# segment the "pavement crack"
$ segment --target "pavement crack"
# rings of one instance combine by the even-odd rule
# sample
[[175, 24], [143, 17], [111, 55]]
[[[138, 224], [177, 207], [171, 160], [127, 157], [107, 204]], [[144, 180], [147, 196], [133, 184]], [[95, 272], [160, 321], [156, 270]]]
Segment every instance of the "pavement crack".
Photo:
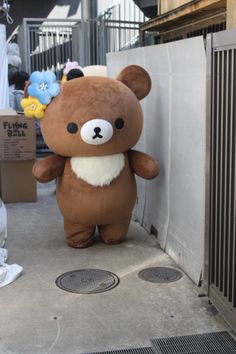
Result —
[[47, 352], [47, 354], [52, 351], [52, 350], [55, 346], [57, 343], [60, 336], [60, 332], [61, 332], [60, 328], [60, 324], [58, 320], [56, 320], [57, 328], [57, 333], [55, 339], [50, 347]]

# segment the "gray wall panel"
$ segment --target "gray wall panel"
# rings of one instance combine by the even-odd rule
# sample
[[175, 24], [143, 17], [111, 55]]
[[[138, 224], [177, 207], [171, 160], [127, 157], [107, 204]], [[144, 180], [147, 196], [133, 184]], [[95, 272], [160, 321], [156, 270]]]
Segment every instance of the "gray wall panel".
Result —
[[158, 231], [158, 242], [194, 281], [198, 283], [202, 272], [203, 260], [205, 213], [204, 207], [205, 199], [205, 120], [206, 105], [205, 98], [206, 74], [206, 61], [203, 38], [197, 37], [191, 39], [160, 45], [145, 47], [131, 50], [124, 52], [108, 54], [107, 58], [109, 75], [115, 77], [121, 68], [129, 64], [138, 64], [144, 67], [150, 74], [152, 81], [152, 89], [149, 95], [142, 102], [144, 113], [144, 130], [137, 148], [151, 154], [159, 161], [161, 168], [160, 176], [153, 181], [138, 181], [138, 189], [139, 201], [134, 212], [135, 217], [148, 231], [153, 225]]

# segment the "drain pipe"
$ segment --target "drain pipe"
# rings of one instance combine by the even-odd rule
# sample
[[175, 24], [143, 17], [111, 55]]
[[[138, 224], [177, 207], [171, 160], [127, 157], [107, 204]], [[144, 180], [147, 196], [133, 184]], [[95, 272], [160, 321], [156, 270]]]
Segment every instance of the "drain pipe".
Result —
[[82, 20], [89, 20], [93, 19], [97, 17], [97, 0], [82, 0], [81, 3], [81, 16]]
[[89, 0], [82, 0], [81, 3], [81, 15], [82, 21], [90, 19], [91, 11], [90, 12], [91, 6], [91, 1]]
[[91, 3], [91, 17], [92, 19], [96, 19], [98, 15], [98, 7], [97, 0], [92, 0]]
[[97, 12], [97, 0], [82, 0], [81, 3], [81, 18], [83, 23], [83, 27], [85, 32], [84, 35], [84, 41], [86, 35], [86, 39], [87, 43], [85, 43], [84, 49], [86, 53], [83, 53], [83, 56], [82, 65], [86, 66], [89, 65], [97, 64], [97, 55], [96, 50], [97, 52], [96, 44], [97, 46], [96, 39], [96, 32], [97, 28], [96, 24]]

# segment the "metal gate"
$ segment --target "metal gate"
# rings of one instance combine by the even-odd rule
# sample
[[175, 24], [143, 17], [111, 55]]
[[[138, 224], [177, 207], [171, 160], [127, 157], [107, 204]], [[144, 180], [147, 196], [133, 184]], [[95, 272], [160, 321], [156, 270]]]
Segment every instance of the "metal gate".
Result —
[[235, 231], [236, 225], [236, 116], [236, 30], [230, 30], [208, 35], [207, 42], [208, 98], [207, 141], [207, 171], [206, 226], [205, 280], [208, 288], [208, 295], [211, 301], [222, 314], [233, 329], [236, 331], [236, 235]]
[[59, 79], [63, 64], [69, 59], [75, 61], [78, 56], [78, 48], [76, 38], [73, 34], [73, 32], [77, 32], [78, 24], [75, 20], [49, 19], [36, 19], [24, 18], [18, 34], [18, 42], [24, 67], [24, 70], [30, 73], [36, 70], [45, 70], [49, 69], [55, 72]]
[[61, 70], [67, 60], [78, 61], [81, 66], [85, 66], [95, 64], [106, 65], [106, 53], [132, 48], [140, 45], [139, 36], [139, 25], [146, 19], [138, 8], [133, 2], [129, 2], [129, 6], [127, 8], [127, 1], [123, 1], [109, 8], [96, 18], [87, 20], [69, 19], [46, 19], [24, 18], [18, 34], [18, 41], [24, 66], [24, 70], [30, 73], [36, 70], [45, 70], [49, 69], [54, 71], [59, 79], [61, 78]]

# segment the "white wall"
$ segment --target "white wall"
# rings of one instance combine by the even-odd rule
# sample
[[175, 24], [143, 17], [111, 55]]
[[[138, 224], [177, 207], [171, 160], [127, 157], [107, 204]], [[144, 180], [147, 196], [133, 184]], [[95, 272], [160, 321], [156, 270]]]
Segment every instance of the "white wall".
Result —
[[109, 7], [119, 2], [117, 1], [119, 0], [98, 0], [97, 3], [98, 10], [98, 14], [102, 13], [105, 10]]
[[[136, 6], [132, 0], [97, 0], [97, 10], [98, 14], [103, 13], [107, 8], [115, 6], [113, 10], [113, 15], [117, 20], [120, 16], [124, 20], [132, 21], [139, 20], [140, 15], [143, 20], [143, 15], [141, 15], [141, 12], [137, 6]], [[59, 0], [57, 5], [56, 3], [53, 8], [47, 17], [51, 19], [56, 18], [56, 19], [60, 18], [81, 19], [81, 3], [80, 3], [75, 13], [72, 9], [72, 4], [63, 4], [66, 2], [63, 0]]]
[[81, 4], [79, 4], [78, 8], [76, 5], [74, 9], [73, 8], [71, 3], [63, 4], [66, 2], [63, 0], [59, 0], [55, 5], [47, 17], [49, 19], [81, 19]]
[[203, 264], [205, 212], [204, 208], [205, 184], [205, 106], [206, 60], [203, 40], [202, 36], [190, 39], [159, 45], [139, 48], [123, 52], [108, 54], [107, 59], [109, 76], [115, 77], [121, 68], [129, 64], [138, 64], [145, 68], [150, 74], [152, 81], [152, 89], [149, 95], [142, 102], [145, 123], [142, 136], [137, 146], [141, 150], [151, 154], [161, 163], [161, 175], [155, 181], [142, 181], [138, 178], [138, 201], [133, 215], [149, 231], [152, 224], [158, 231], [158, 241], [160, 245], [193, 280], [197, 284], [201, 274]]
[[112, 19], [119, 20], [119, 19], [127, 21], [135, 21], [142, 22], [144, 19], [144, 15], [132, 0], [98, 0], [97, 4], [98, 6], [98, 14], [100, 14], [108, 8], [114, 6], [113, 10], [112, 11]]

